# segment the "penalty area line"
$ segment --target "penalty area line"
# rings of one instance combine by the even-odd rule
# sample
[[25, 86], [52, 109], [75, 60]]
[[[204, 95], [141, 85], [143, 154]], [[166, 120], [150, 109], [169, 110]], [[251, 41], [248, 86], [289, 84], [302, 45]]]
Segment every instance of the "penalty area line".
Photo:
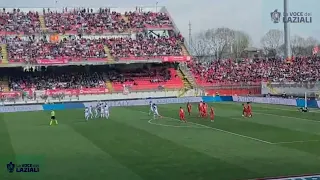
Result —
[[[154, 119], [150, 119], [148, 122], [149, 124], [161, 126], [167, 127], [182, 128], [202, 128], [202, 129], [206, 127], [202, 127], [200, 126], [201, 127], [189, 126], [181, 126], [175, 125], [161, 124], [152, 122], [153, 120]], [[188, 123], [183, 123], [186, 124]]]
[[320, 140], [301, 140], [299, 141], [292, 141], [284, 142], [280, 142], [272, 143], [276, 145], [285, 144], [289, 144], [300, 143], [315, 142], [320, 142]]
[[[206, 127], [204, 128], [210, 129], [221, 132], [232, 135], [255, 141], [267, 144], [272, 144], [270, 145], [274, 144], [274, 143], [263, 140], [256, 138], [252, 137], [239, 134], [224, 130], [208, 126], [201, 124], [190, 122], [187, 123], [193, 124], [199, 126]], [[170, 117], [166, 117], [167, 118], [178, 121], [181, 121], [175, 118]], [[146, 114], [148, 114], [147, 112], [141, 111], [136, 111], [138, 112]], [[166, 116], [162, 116], [164, 117]]]

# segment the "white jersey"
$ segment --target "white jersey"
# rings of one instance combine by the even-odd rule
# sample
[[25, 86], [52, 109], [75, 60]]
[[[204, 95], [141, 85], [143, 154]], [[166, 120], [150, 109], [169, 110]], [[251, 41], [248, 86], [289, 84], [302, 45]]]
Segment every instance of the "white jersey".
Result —
[[158, 113], [159, 115], [158, 110], [156, 105], [153, 105], [153, 110], [154, 114], [158, 115]]
[[156, 105], [154, 105], [152, 106], [153, 110], [153, 111], [157, 111], [158, 110]]
[[105, 104], [104, 111], [109, 111], [109, 107], [110, 106], [106, 105]]
[[153, 113], [154, 110], [152, 102], [150, 102], [150, 109]]
[[92, 106], [90, 106], [89, 109], [89, 113], [92, 114]]
[[85, 114], [89, 114], [89, 109], [87, 108], [85, 108], [85, 112], [84, 110]]

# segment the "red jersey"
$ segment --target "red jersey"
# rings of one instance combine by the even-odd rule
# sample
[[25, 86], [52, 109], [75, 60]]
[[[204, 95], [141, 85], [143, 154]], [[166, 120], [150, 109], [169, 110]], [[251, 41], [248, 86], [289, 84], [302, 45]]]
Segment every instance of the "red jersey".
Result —
[[190, 103], [188, 103], [187, 106], [187, 107], [190, 111], [192, 107]]
[[181, 107], [179, 113], [181, 114], [179, 115], [184, 115], [184, 111]]
[[203, 106], [203, 103], [199, 103], [198, 109], [201, 110]]
[[210, 115], [214, 115], [214, 110], [212, 106], [210, 109]]
[[246, 112], [247, 110], [247, 106], [245, 104], [243, 107], [243, 112]]
[[251, 111], [251, 105], [247, 105], [247, 110], [250, 111]]

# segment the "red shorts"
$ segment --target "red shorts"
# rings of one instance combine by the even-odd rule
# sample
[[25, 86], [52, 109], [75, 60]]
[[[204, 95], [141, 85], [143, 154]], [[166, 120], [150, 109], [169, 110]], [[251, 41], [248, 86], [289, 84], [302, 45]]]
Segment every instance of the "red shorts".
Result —
[[210, 117], [210, 119], [214, 120], [212, 119], [214, 119], [214, 115], [211, 114]]
[[191, 112], [191, 108], [188, 108], [188, 112]]

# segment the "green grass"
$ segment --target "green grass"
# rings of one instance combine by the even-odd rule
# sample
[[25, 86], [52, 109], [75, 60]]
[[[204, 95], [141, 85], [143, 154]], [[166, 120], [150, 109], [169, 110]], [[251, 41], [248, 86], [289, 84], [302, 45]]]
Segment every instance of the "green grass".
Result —
[[[83, 115], [83, 109], [59, 111], [56, 112], [59, 126], [48, 126], [50, 114], [46, 111], [36, 112], [8, 113], [0, 114], [0, 161], [2, 169], [0, 171], [0, 179], [17, 180], [55, 180], [59, 179], [72, 180], [90, 179], [95, 180], [105, 179], [109, 180], [171, 180], [183, 179], [188, 180], [239, 180], [278, 176], [320, 173], [320, 112], [301, 113], [291, 107], [253, 104], [254, 117], [250, 119], [241, 117], [242, 110], [240, 104], [234, 103], [219, 103], [214, 105], [216, 112], [216, 119], [214, 123], [197, 117], [197, 113], [187, 117], [188, 123], [180, 123], [177, 118], [178, 110], [181, 105], [177, 104], [159, 106], [159, 111], [165, 117], [151, 122], [147, 113], [149, 108], [145, 106], [112, 108], [110, 120], [98, 119], [85, 122]], [[11, 161], [21, 163], [32, 163], [40, 165], [40, 173], [8, 173], [5, 165]], [[193, 110], [197, 109], [195, 104]]]

